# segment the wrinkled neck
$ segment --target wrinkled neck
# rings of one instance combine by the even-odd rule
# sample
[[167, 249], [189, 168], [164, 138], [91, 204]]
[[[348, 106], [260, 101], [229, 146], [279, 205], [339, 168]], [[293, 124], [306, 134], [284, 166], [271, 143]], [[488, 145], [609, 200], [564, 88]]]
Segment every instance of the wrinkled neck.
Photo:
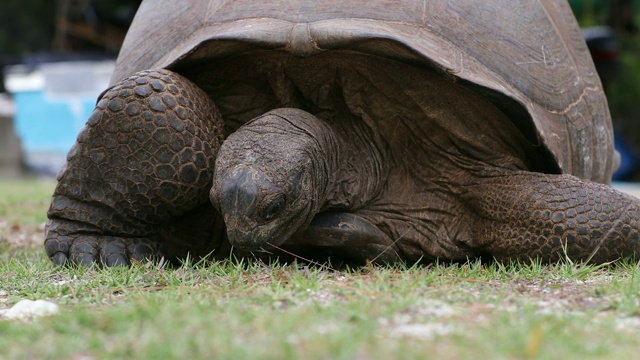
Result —
[[280, 118], [281, 122], [275, 127], [282, 127], [282, 131], [286, 131], [291, 135], [284, 142], [296, 141], [300, 143], [299, 147], [311, 157], [314, 198], [314, 213], [327, 210], [338, 210], [351, 211], [363, 207], [376, 198], [382, 191], [389, 172], [389, 156], [384, 155], [386, 147], [379, 136], [361, 119], [349, 114], [336, 115], [331, 119], [323, 119], [296, 109], [290, 109], [307, 115], [303, 116]]
[[322, 148], [329, 163], [330, 172], [325, 200], [324, 209], [353, 211], [365, 206], [377, 198], [384, 189], [389, 173], [390, 156], [386, 145], [380, 136], [362, 119], [351, 114], [343, 114], [341, 118], [337, 118], [331, 123], [332, 145]]

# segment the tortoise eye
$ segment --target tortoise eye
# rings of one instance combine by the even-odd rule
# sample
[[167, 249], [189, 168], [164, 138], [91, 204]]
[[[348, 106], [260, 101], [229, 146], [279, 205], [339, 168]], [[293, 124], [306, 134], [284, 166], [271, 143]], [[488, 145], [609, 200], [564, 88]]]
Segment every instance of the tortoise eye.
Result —
[[265, 209], [262, 215], [264, 220], [268, 221], [271, 220], [280, 214], [284, 210], [285, 204], [285, 198], [283, 195], [279, 195], [274, 199], [273, 199]]

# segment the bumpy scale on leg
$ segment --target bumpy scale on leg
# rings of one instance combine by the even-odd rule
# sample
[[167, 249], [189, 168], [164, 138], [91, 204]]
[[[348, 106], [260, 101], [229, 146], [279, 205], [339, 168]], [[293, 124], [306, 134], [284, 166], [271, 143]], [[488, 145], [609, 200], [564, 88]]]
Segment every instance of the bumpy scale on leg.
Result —
[[[131, 259], [143, 259], [166, 255], [166, 249], [176, 248], [182, 250], [192, 247], [202, 251], [212, 250], [215, 244], [188, 244], [203, 236], [208, 236], [205, 242], [218, 234], [212, 234], [214, 228], [220, 228], [221, 221], [208, 202], [208, 192], [211, 183], [215, 156], [223, 138], [221, 118], [213, 103], [205, 93], [184, 77], [166, 70], [140, 72], [126, 79], [111, 89], [102, 97], [67, 157], [67, 165], [60, 173], [49, 211], [45, 243], [46, 252], [55, 264], [72, 263], [86, 265], [96, 263], [107, 266], [129, 263]], [[183, 216], [188, 216], [201, 227], [188, 229]]]
[[527, 261], [536, 257], [544, 262], [554, 262], [567, 257], [574, 261], [588, 261], [599, 263], [640, 255], [640, 200], [601, 184], [585, 181], [569, 175], [550, 175], [528, 172], [514, 172], [501, 176], [478, 178], [477, 183], [469, 188], [465, 196], [478, 216], [475, 226], [477, 230], [479, 245], [498, 260], [516, 260]]

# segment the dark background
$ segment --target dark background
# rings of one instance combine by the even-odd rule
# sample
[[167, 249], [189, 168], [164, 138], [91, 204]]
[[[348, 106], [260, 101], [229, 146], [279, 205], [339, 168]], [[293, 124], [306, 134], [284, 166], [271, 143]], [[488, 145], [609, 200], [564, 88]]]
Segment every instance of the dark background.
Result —
[[0, 67], [17, 63], [35, 64], [47, 61], [100, 58], [116, 56], [128, 27], [138, 7], [142, 0], [0, 0]]

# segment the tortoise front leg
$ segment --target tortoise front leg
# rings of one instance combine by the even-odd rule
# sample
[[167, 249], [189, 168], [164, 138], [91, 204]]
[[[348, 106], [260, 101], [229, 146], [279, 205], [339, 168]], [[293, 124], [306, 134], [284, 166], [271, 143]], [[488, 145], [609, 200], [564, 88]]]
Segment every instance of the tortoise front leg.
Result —
[[223, 236], [224, 230], [221, 220], [208, 202], [208, 192], [211, 184], [215, 156], [223, 138], [221, 117], [213, 103], [204, 92], [187, 79], [166, 69], [140, 72], [124, 80], [104, 94], [68, 155], [66, 168], [61, 171], [48, 214], [45, 247], [48, 256], [57, 264], [72, 263], [86, 265], [97, 263], [105, 266], [130, 264], [131, 259], [183, 256], [190, 250], [200, 252], [211, 251]]
[[581, 180], [571, 175], [549, 175], [522, 171], [496, 176], [478, 177], [475, 184], [468, 186], [465, 198], [476, 214], [477, 242], [474, 246], [480, 246], [499, 261], [540, 259], [544, 262], [554, 262], [567, 257], [573, 261], [590, 261], [594, 263], [603, 263], [625, 257], [638, 257], [640, 253], [640, 200], [601, 184]]

